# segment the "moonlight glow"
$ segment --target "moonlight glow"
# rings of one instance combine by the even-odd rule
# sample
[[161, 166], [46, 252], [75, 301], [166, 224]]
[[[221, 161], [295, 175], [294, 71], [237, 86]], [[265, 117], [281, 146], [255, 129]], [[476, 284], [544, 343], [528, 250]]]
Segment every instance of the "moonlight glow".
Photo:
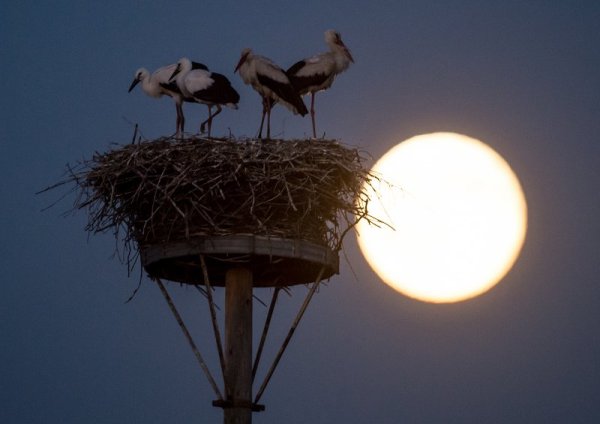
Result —
[[386, 283], [403, 294], [420, 300], [432, 302], [455, 302], [476, 296], [488, 290], [504, 277], [517, 258], [525, 238], [527, 222], [526, 202], [518, 179], [505, 160], [492, 149], [480, 141], [455, 133], [435, 133], [414, 137], [392, 148], [372, 168], [382, 179], [374, 184], [374, 192], [370, 189], [369, 213], [391, 225], [393, 229], [373, 226], [362, 220], [358, 225], [359, 245], [369, 264]]

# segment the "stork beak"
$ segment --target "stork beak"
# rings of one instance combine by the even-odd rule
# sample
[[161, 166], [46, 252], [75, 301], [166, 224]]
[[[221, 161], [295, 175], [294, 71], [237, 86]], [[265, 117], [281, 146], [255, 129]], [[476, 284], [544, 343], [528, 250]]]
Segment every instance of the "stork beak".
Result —
[[128, 92], [131, 92], [136, 85], [140, 82], [140, 79], [136, 78], [132, 81], [132, 82], [128, 90]]
[[346, 53], [349, 59], [353, 64], [354, 62], [354, 60], [349, 50], [344, 46], [345, 53]]
[[234, 73], [236, 73], [244, 62], [246, 61], [248, 54], [247, 52], [246, 54], [242, 55], [236, 67], [235, 68]]
[[354, 63], [354, 60], [349, 50], [341, 39], [342, 38], [338, 38], [336, 41], [337, 44], [341, 47], [342, 47], [349, 60], [353, 63]]
[[172, 81], [175, 77], [180, 71], [180, 65], [178, 64], [176, 68], [172, 74], [169, 79], [169, 82], [173, 82]]

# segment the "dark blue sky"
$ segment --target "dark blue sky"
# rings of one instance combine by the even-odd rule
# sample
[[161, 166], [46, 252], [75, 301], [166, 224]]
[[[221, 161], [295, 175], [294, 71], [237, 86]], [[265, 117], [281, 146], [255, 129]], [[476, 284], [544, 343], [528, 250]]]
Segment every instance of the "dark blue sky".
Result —
[[[453, 130], [483, 140], [505, 157], [519, 176], [529, 205], [529, 231], [522, 255], [509, 275], [489, 293], [467, 302], [434, 306], [406, 298], [381, 283], [362, 258], [351, 236], [344, 246], [355, 275], [347, 264], [315, 297], [262, 401], [268, 410], [253, 417], [255, 423], [534, 423], [588, 423], [600, 420], [600, 194], [600, 34], [600, 6], [594, 1], [557, 2], [541, 1], [318, 2], [71, 2], [3, 2], [0, 8], [1, 111], [0, 154], [2, 174], [0, 220], [2, 224], [0, 315], [0, 423], [166, 423], [219, 422], [222, 411], [210, 406], [214, 397], [157, 288], [146, 279], [133, 302], [124, 304], [138, 283], [112, 255], [116, 244], [111, 234], [87, 238], [84, 213], [62, 217], [74, 198], [70, 197], [50, 211], [41, 212], [59, 193], [37, 196], [33, 193], [59, 180], [66, 165], [108, 149], [111, 143], [129, 143], [136, 122], [147, 139], [173, 133], [176, 113], [169, 99], [152, 100], [138, 90], [126, 93], [137, 67], [154, 69], [186, 55], [229, 77], [241, 96], [239, 111], [225, 110], [214, 123], [213, 134], [255, 135], [260, 117], [260, 98], [232, 72], [242, 48], [249, 47], [285, 66], [324, 49], [323, 31], [338, 28], [356, 61], [317, 102], [318, 126], [326, 135], [366, 149], [376, 158], [399, 142], [416, 134]], [[203, 351], [216, 371], [205, 303], [195, 290], [171, 285], [171, 291], [194, 328]], [[272, 133], [289, 139], [310, 134], [310, 120], [292, 116], [282, 108], [273, 113]], [[284, 301], [277, 319], [280, 333], [288, 325], [306, 290], [299, 286]], [[185, 108], [189, 130], [206, 115], [204, 106]], [[257, 320], [266, 311], [257, 305]], [[265, 300], [271, 295], [266, 291], [257, 293]]]

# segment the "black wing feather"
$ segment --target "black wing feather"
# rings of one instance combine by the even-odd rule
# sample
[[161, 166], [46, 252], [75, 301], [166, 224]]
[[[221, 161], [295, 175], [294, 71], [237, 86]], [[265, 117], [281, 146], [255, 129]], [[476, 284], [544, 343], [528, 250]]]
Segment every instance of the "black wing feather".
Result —
[[319, 73], [308, 76], [302, 76], [288, 75], [289, 79], [296, 90], [301, 94], [305, 94], [309, 92], [312, 87], [319, 87], [325, 83], [329, 77], [328, 75], [323, 73]]
[[207, 88], [194, 93], [194, 97], [195, 97], [208, 103], [217, 104], [227, 104], [229, 103], [238, 104], [240, 97], [237, 91], [232, 87], [230, 82], [224, 75], [216, 73], [211, 73], [211, 77], [214, 82]]
[[175, 81], [167, 83], [159, 83], [159, 85], [163, 88], [172, 92], [178, 93], [180, 94], [181, 93], [180, 90]]
[[209, 70], [207, 66], [201, 63], [192, 61], [192, 69], [199, 69], [208, 71]]
[[258, 74], [257, 77], [259, 82], [270, 89], [279, 97], [288, 103], [292, 105], [301, 116], [307, 115], [308, 111], [301, 97], [291, 84], [288, 84], [276, 81], [262, 74]]
[[293, 75], [294, 75], [301, 69], [305, 66], [306, 62], [307, 61], [303, 60], [297, 62], [287, 69], [286, 73], [288, 76]]

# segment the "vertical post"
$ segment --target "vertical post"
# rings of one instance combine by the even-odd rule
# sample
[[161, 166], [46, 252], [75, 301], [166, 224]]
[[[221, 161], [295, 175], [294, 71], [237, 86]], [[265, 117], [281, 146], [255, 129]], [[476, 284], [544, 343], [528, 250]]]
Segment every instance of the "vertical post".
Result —
[[234, 268], [227, 271], [226, 277], [225, 312], [225, 387], [228, 407], [224, 408], [224, 424], [250, 424], [252, 420], [252, 306], [253, 296], [252, 292], [253, 280], [252, 272], [246, 268]]

